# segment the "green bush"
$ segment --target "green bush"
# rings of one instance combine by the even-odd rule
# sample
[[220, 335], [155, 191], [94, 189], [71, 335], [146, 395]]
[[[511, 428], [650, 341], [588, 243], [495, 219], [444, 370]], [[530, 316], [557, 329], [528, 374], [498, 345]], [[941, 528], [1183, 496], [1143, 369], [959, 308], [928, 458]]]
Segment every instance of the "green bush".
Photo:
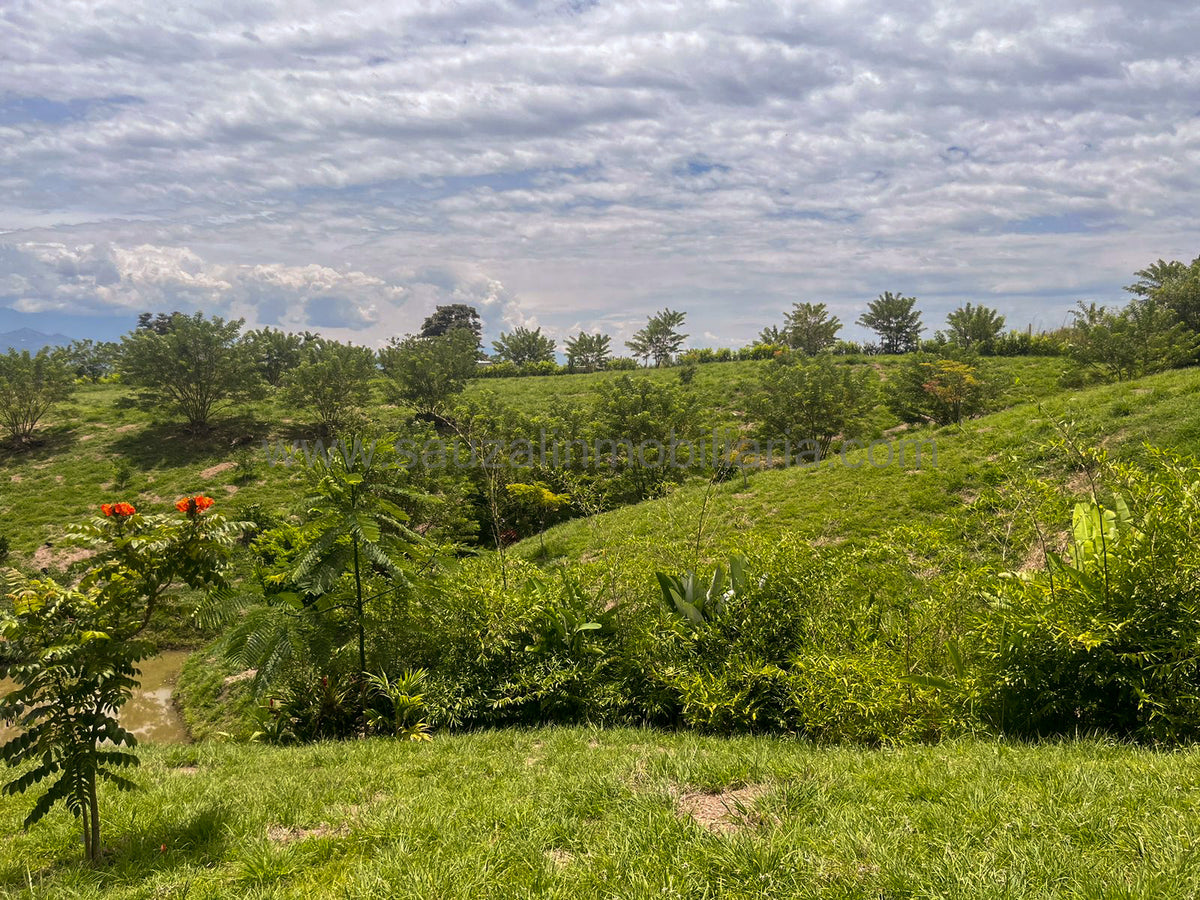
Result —
[[998, 727], [1017, 734], [1036, 735], [1102, 731], [1146, 741], [1173, 742], [1200, 738], [1200, 468], [1195, 461], [1150, 450], [1150, 464], [1143, 467], [1111, 464], [1100, 450], [1083, 452], [1094, 487], [1091, 497], [1074, 508], [1066, 556], [1055, 551], [1052, 525], [1038, 528], [1045, 544], [1045, 565], [1033, 571], [999, 576], [987, 588], [988, 609], [978, 628], [981, 664], [978, 692], [986, 716]]

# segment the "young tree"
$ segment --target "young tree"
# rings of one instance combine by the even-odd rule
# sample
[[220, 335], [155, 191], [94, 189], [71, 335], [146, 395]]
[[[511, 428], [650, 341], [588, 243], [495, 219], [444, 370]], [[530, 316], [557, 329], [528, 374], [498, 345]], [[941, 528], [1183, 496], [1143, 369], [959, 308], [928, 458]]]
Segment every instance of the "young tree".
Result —
[[290, 403], [313, 411], [321, 428], [327, 433], [354, 424], [353, 420], [370, 401], [372, 381], [377, 372], [375, 354], [368, 348], [319, 339], [308, 351], [308, 358], [285, 377], [285, 395]]
[[226, 576], [229, 554], [245, 523], [231, 523], [206, 511], [214, 502], [208, 497], [189, 497], [175, 504], [184, 516], [143, 516], [129, 503], [103, 504], [103, 516], [70, 530], [72, 541], [94, 552], [84, 576], [70, 588], [50, 578], [27, 578], [12, 569], [0, 571], [0, 589], [11, 605], [0, 613], [4, 650], [0, 655], [0, 677], [12, 678], [17, 687], [0, 698], [0, 718], [20, 723], [23, 732], [0, 747], [0, 759], [26, 771], [3, 787], [6, 794], [22, 793], [37, 784], [50, 783], [25, 820], [26, 828], [36, 823], [56, 804], [62, 802], [82, 823], [85, 857], [94, 862], [101, 858], [101, 825], [97, 787], [105, 779], [121, 790], [135, 787], [117, 771], [139, 763], [129, 749], [137, 745], [136, 737], [119, 724], [118, 713], [137, 683], [137, 662], [149, 654], [152, 645], [138, 638], [165, 595], [176, 586], [221, 591], [229, 589]]
[[94, 384], [115, 371], [119, 345], [113, 342], [97, 342], [90, 339], [72, 341], [61, 353], [62, 358], [76, 379], [84, 379]]
[[976, 365], [973, 355], [964, 353], [960, 359], [917, 353], [901, 364], [883, 386], [888, 407], [905, 422], [945, 425], [961, 422], [965, 418], [982, 412], [993, 388]]
[[603, 334], [591, 334], [581, 331], [577, 337], [567, 340], [565, 344], [568, 366], [573, 371], [591, 372], [605, 368], [610, 357], [610, 336]]
[[73, 390], [72, 378], [59, 355], [47, 349], [42, 349], [32, 356], [28, 350], [21, 351], [11, 350], [0, 356], [0, 418], [7, 430], [11, 443], [18, 448], [28, 446], [38, 423], [55, 403], [67, 399]]
[[1119, 381], [1130, 379], [1184, 365], [1195, 356], [1200, 338], [1180, 323], [1175, 313], [1154, 299], [1132, 301], [1117, 314], [1098, 304], [1079, 303], [1070, 332], [1068, 353], [1074, 364], [1076, 378], [1085, 379], [1097, 377]]
[[320, 338], [307, 332], [303, 335], [284, 332], [278, 329], [264, 327], [247, 333], [244, 338], [247, 350], [259, 375], [265, 383], [274, 388], [280, 386], [286, 374], [300, 364], [304, 357], [304, 350]]
[[687, 336], [676, 330], [683, 324], [686, 314], [668, 309], [664, 309], [648, 319], [647, 326], [636, 333], [626, 345], [635, 356], [647, 364], [652, 359], [656, 367], [670, 365], [675, 355], [680, 351]]
[[407, 337], [402, 340], [393, 339], [380, 353], [381, 364], [388, 379], [388, 390], [393, 400], [412, 406], [419, 414], [429, 418], [441, 419], [450, 401], [463, 391], [468, 380], [475, 375], [478, 367], [477, 340], [474, 332], [465, 328], [455, 328], [438, 337]]
[[920, 312], [915, 309], [916, 299], [887, 291], [883, 293], [868, 305], [868, 310], [857, 320], [857, 324], [875, 331], [880, 336], [880, 352], [887, 354], [909, 353], [918, 347], [922, 328]]
[[830, 355], [824, 354], [814, 358], [784, 361], [772, 365], [763, 380], [762, 391], [755, 411], [760, 427], [760, 435], [767, 440], [814, 441], [822, 458], [827, 453], [835, 437], [847, 434], [860, 425], [872, 405], [873, 391], [868, 368], [856, 371], [854, 367], [837, 364]]
[[836, 340], [836, 336], [842, 325], [838, 318], [830, 315], [824, 303], [796, 303], [787, 315], [780, 335], [788, 346], [807, 355], [813, 356], [830, 348]]
[[154, 314], [147, 312], [141, 313], [138, 318], [137, 330], [149, 330], [161, 335], [167, 334], [171, 329], [175, 317], [183, 314], [175, 311], [169, 314], [162, 313]]
[[498, 340], [491, 342], [497, 361], [508, 361], [518, 365], [542, 362], [554, 362], [556, 345], [552, 338], [542, 335], [540, 327], [532, 330], [519, 325], [508, 334], [501, 332]]
[[1002, 335], [1006, 319], [995, 310], [982, 305], [974, 306], [969, 302], [946, 315], [949, 328], [949, 341], [962, 349], [989, 350]]
[[475, 308], [465, 304], [456, 303], [436, 306], [435, 312], [424, 320], [419, 336], [427, 338], [444, 336], [453, 330], [467, 330], [474, 336], [477, 349], [482, 347], [482, 324], [478, 313]]
[[181, 414], [192, 431], [206, 432], [215, 414], [230, 403], [258, 396], [261, 386], [253, 361], [239, 337], [244, 320], [226, 321], [219, 317], [206, 318], [201, 311], [192, 316], [173, 314], [168, 328], [161, 332], [152, 328], [135, 330], [124, 337], [119, 368], [124, 380], [142, 389], [139, 398], [144, 406], [156, 409], [166, 406]]

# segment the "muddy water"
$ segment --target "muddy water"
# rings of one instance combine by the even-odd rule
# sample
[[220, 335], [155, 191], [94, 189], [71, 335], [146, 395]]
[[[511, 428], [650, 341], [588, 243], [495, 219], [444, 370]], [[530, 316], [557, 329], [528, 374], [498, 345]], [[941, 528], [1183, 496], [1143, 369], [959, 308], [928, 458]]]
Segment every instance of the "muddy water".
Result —
[[[121, 711], [120, 720], [123, 726], [136, 735], [140, 742], [167, 743], [186, 743], [189, 739], [185, 725], [172, 700], [174, 686], [189, 651], [166, 651], [140, 663], [141, 674], [139, 687]], [[0, 722], [0, 743], [14, 736], [17, 730]], [[12, 683], [6, 680], [0, 683], [0, 694], [12, 689]]]

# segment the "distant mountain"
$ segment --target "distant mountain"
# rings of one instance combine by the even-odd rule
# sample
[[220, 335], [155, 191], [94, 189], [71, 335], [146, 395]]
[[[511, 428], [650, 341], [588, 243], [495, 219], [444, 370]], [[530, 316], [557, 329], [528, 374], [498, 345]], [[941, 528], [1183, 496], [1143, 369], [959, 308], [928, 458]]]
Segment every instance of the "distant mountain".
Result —
[[59, 334], [46, 334], [27, 327], [23, 327], [16, 330], [0, 334], [0, 352], [5, 352], [10, 349], [37, 351], [47, 346], [65, 346], [72, 342], [72, 338]]

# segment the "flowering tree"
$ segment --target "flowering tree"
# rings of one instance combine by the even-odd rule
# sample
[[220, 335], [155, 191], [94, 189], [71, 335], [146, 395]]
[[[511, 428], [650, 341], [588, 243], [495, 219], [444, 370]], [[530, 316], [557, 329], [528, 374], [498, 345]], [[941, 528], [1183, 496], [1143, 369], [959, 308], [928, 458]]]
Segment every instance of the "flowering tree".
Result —
[[0, 586], [11, 607], [0, 612], [0, 633], [4, 638], [0, 676], [13, 679], [18, 687], [0, 701], [0, 717], [15, 722], [23, 731], [0, 748], [0, 759], [24, 771], [2, 787], [5, 794], [21, 793], [46, 780], [52, 781], [24, 821], [26, 828], [36, 823], [61, 801], [82, 821], [85, 855], [91, 861], [99, 860], [101, 844], [97, 786], [103, 779], [124, 790], [135, 786], [118, 771], [138, 765], [135, 736], [121, 726], [117, 715], [137, 683], [137, 663], [153, 650], [140, 636], [163, 597], [177, 585], [220, 591], [226, 587], [225, 570], [230, 550], [244, 526], [207, 513], [213, 499], [196, 495], [175, 504], [182, 515], [142, 515], [128, 502], [101, 505], [102, 515], [69, 530], [72, 542], [94, 550], [87, 572], [73, 588], [49, 578], [28, 578], [13, 569], [0, 570]]

